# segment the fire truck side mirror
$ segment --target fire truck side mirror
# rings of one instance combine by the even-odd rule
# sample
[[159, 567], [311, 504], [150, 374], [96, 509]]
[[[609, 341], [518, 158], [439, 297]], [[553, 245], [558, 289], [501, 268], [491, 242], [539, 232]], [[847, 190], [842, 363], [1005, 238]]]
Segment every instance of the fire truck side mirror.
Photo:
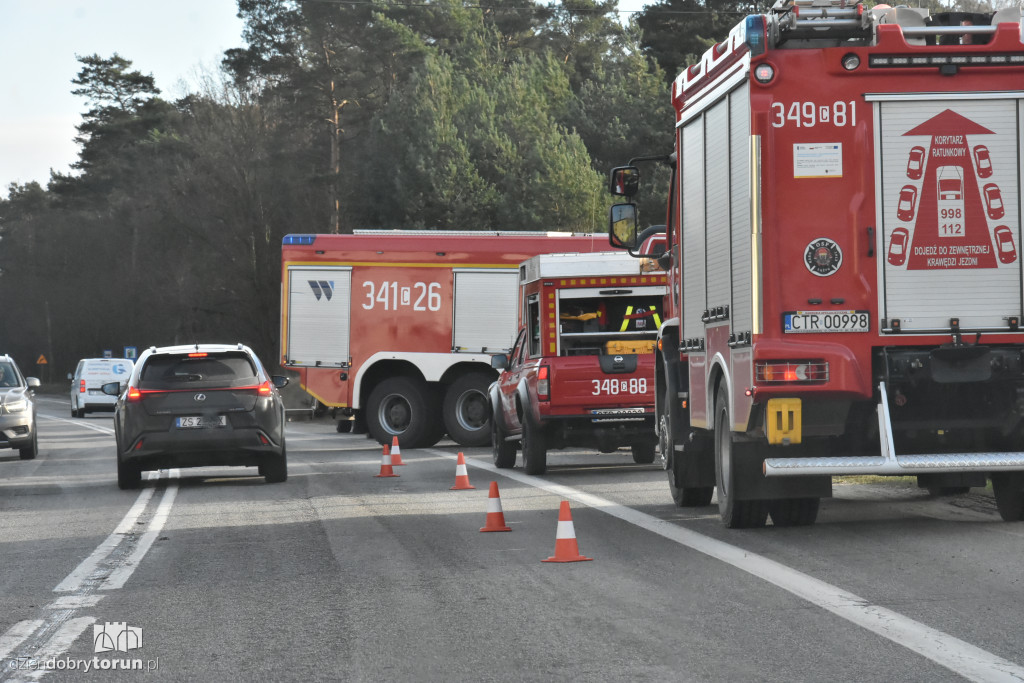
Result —
[[614, 167], [609, 174], [609, 192], [614, 196], [618, 196], [633, 197], [638, 193], [640, 178], [639, 169], [634, 166]]
[[491, 367], [497, 370], [501, 370], [505, 369], [508, 365], [508, 356], [505, 354], [496, 354], [491, 356]]
[[637, 222], [637, 205], [632, 203], [611, 205], [610, 214], [609, 243], [616, 248], [634, 250], [638, 247]]

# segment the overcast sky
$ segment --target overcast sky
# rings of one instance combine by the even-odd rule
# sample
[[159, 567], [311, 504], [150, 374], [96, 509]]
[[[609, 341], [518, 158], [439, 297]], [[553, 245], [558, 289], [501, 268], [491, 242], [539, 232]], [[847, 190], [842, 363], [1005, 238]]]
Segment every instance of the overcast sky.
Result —
[[[152, 0], [0, 0], [0, 171], [0, 197], [6, 197], [9, 183], [37, 181], [45, 187], [52, 170], [68, 172], [79, 151], [73, 139], [86, 107], [83, 99], [71, 95], [72, 81], [81, 67], [75, 56], [95, 54], [108, 58], [115, 52], [132, 62], [137, 71], [153, 75], [165, 98], [173, 100], [194, 89], [200, 71], [215, 72], [224, 50], [243, 45], [235, 0], [171, 0], [163, 3]], [[619, 0], [619, 10], [634, 11], [641, 9], [644, 0]]]
[[149, 0], [0, 0], [0, 179], [0, 196], [6, 197], [9, 183], [37, 181], [45, 187], [52, 169], [65, 172], [77, 157], [77, 145], [72, 141], [86, 105], [83, 99], [69, 94], [80, 67], [75, 55], [95, 54], [108, 58], [115, 52], [132, 61], [136, 70], [153, 75], [165, 98], [174, 99], [192, 88], [183, 88], [181, 82], [196, 83], [199, 67], [214, 71], [224, 50], [243, 45], [235, 0], [172, 0], [166, 3]]

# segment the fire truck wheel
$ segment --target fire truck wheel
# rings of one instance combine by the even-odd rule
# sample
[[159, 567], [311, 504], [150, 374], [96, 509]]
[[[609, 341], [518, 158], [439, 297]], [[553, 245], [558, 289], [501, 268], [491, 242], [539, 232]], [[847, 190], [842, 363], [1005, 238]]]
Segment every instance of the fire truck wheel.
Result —
[[730, 528], [748, 528], [763, 527], [767, 521], [768, 509], [768, 501], [758, 500], [736, 500], [737, 465], [739, 457], [745, 454], [747, 444], [736, 442], [732, 432], [729, 405], [725, 391], [720, 391], [716, 400], [715, 439], [715, 453], [717, 494], [720, 516], [725, 525]]
[[432, 446], [444, 435], [435, 397], [424, 382], [406, 377], [392, 377], [383, 381], [372, 389], [367, 403], [366, 420], [369, 433], [378, 443], [390, 444], [396, 435], [399, 439], [401, 446], [407, 448], [420, 448]]
[[514, 441], [506, 441], [507, 434], [504, 429], [500, 424], [500, 420], [496, 416], [492, 416], [491, 423], [492, 457], [495, 467], [503, 469], [513, 468], [515, 466], [517, 454], [517, 449]]
[[631, 450], [633, 459], [636, 464], [650, 464], [654, 462], [655, 458], [655, 444], [651, 443], [646, 443], [644, 444], [636, 444], [631, 446]]
[[543, 431], [527, 413], [523, 418], [521, 441], [524, 463], [524, 469], [527, 474], [536, 475], [545, 474], [547, 453]]
[[494, 378], [489, 374], [478, 372], [464, 375], [458, 378], [449, 386], [443, 401], [443, 419], [448, 434], [455, 442], [468, 447], [487, 445], [491, 437], [489, 425], [491, 408], [487, 390]]
[[820, 498], [795, 498], [770, 501], [769, 511], [773, 524], [780, 527], [812, 525], [816, 520], [820, 502]]
[[1024, 520], [1024, 473], [1018, 472], [997, 472], [991, 474], [992, 485], [998, 511], [1003, 520], [1008, 522]]

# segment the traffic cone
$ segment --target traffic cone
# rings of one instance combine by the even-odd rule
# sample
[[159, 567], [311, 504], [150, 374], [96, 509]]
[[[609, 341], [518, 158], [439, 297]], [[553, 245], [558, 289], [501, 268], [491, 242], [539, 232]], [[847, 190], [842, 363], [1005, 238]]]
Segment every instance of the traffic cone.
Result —
[[556, 534], [555, 555], [541, 561], [546, 562], [567, 562], [590, 561], [594, 558], [585, 557], [579, 554], [577, 540], [575, 534], [568, 501], [561, 502]]
[[[394, 436], [390, 452], [392, 459], [392, 466], [401, 466], [405, 465], [401, 458], [398, 436]], [[388, 449], [387, 444], [383, 448]]]
[[459, 451], [458, 455], [456, 473], [456, 484], [449, 490], [464, 490], [475, 489], [475, 487], [470, 485], [467, 470], [463, 453]]
[[373, 475], [376, 477], [398, 477], [399, 475], [393, 472], [391, 458], [386, 445], [384, 447], [380, 472], [378, 475]]
[[506, 526], [501, 505], [500, 497], [498, 491], [498, 485], [496, 481], [492, 481], [490, 484], [485, 527], [480, 529], [481, 532], [494, 532], [511, 531], [510, 527]]

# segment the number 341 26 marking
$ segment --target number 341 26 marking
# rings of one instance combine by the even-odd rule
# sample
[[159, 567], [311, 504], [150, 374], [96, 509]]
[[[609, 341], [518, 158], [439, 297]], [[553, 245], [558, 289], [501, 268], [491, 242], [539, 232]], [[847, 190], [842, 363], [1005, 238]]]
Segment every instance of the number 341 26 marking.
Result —
[[817, 104], [813, 102], [794, 102], [788, 105], [778, 102], [772, 103], [772, 126], [778, 128], [791, 124], [797, 127], [812, 127], [831, 123], [834, 127], [856, 126], [856, 112], [855, 101], [837, 101], [829, 104]]
[[362, 309], [369, 310], [380, 307], [387, 311], [397, 310], [401, 307], [411, 307], [413, 311], [438, 311], [441, 307], [440, 283], [415, 282], [410, 286], [401, 286], [396, 282], [384, 281], [378, 284], [371, 281], [366, 281], [362, 285], [366, 291], [366, 302], [362, 304]]

